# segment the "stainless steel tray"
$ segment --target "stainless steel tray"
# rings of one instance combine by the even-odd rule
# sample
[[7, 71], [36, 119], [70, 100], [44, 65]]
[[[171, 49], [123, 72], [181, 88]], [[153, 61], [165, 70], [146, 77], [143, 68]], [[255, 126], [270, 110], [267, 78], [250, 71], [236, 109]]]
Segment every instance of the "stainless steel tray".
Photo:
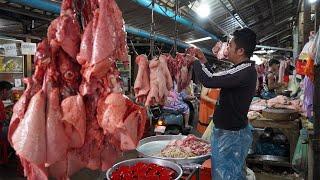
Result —
[[106, 174], [106, 178], [109, 180], [111, 180], [111, 176], [113, 171], [114, 171], [119, 167], [124, 165], [129, 166], [131, 166], [139, 162], [149, 163], [153, 163], [161, 166], [170, 168], [176, 172], [176, 176], [175, 180], [176, 180], [180, 179], [183, 173], [183, 171], [181, 167], [175, 163], [165, 160], [153, 158], [138, 158], [136, 159], [132, 159], [123, 161], [118, 163], [114, 165], [108, 170]]
[[[185, 138], [188, 136], [180, 135], [162, 135], [158, 136], [153, 136], [145, 138], [139, 141], [138, 147], [136, 149], [141, 157], [157, 158], [158, 159], [168, 160], [179, 164], [183, 166], [185, 166], [188, 164], [194, 164], [192, 163], [200, 164], [211, 157], [211, 154], [186, 158], [170, 158], [157, 156], [156, 154], [159, 154], [161, 150], [165, 148], [170, 141], [175, 140], [180, 140]], [[210, 142], [205, 141], [208, 143]]]
[[284, 162], [288, 162], [289, 160], [289, 158], [287, 157], [276, 156], [270, 155], [252, 155], [251, 158], [262, 161], [271, 161]]

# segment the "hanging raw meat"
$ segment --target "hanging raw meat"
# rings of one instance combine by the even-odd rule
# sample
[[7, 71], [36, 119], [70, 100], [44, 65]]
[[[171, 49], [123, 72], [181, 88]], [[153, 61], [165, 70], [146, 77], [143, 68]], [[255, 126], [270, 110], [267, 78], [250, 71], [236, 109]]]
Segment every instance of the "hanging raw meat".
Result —
[[137, 56], [135, 61], [138, 65], [139, 67], [134, 86], [135, 97], [138, 99], [136, 101], [139, 103], [145, 103], [147, 96], [150, 90], [150, 83], [149, 78], [150, 74], [149, 69], [149, 65], [148, 60], [146, 55], [141, 55]]
[[[32, 180], [53, 178], [66, 179], [79, 170], [85, 168], [106, 170], [114, 164], [123, 151], [134, 149], [143, 134], [147, 116], [145, 108], [135, 104], [123, 95], [118, 71], [115, 65], [115, 60], [127, 61], [126, 35], [124, 31], [124, 23], [121, 12], [114, 0], [107, 0], [103, 1], [91, 0], [80, 1], [76, 0], [64, 0], [62, 3], [60, 16], [52, 22], [48, 29], [47, 38], [38, 44], [35, 60], [35, 72], [31, 77], [24, 80], [27, 85], [26, 90], [14, 107], [8, 135], [9, 141], [19, 157], [24, 170], [25, 176]], [[80, 26], [76, 19], [74, 5], [81, 6], [81, 2], [85, 6], [76, 8], [82, 10], [83, 18], [82, 26], [85, 34], [80, 35]]]
[[216, 56], [219, 60], [223, 59], [227, 59], [228, 58], [228, 54], [227, 47], [228, 49], [228, 44], [229, 43], [225, 42], [218, 41], [214, 47], [213, 46], [212, 51], [215, 57]]
[[176, 83], [177, 84], [177, 88], [179, 92], [185, 89], [190, 83], [192, 76], [192, 65], [194, 61], [195, 49], [196, 48], [191, 47], [186, 50], [186, 53], [177, 53], [176, 57], [174, 58], [170, 55], [166, 55], [168, 64], [168, 68], [173, 79]]
[[12, 141], [13, 147], [18, 155], [35, 164], [44, 164], [46, 161], [46, 138], [45, 134], [46, 128], [45, 112], [46, 108], [46, 95], [43, 89], [42, 89], [34, 95], [31, 99], [24, 117], [19, 124], [12, 136]]
[[150, 73], [150, 90], [147, 96], [146, 100], [145, 105], [148, 106], [159, 104], [164, 104], [169, 93], [173, 86], [171, 77], [169, 76], [169, 72], [165, 58], [165, 57], [161, 56], [160, 57], [156, 57], [150, 61], [149, 65]]
[[194, 57], [196, 52], [195, 48], [191, 47], [191, 48], [186, 49], [186, 53], [178, 53], [174, 59], [170, 54], [163, 54], [158, 57], [156, 57], [149, 62], [145, 55], [141, 55], [137, 56], [136, 61], [139, 67], [135, 83], [134, 89], [137, 102], [145, 104], [147, 106], [157, 105], [160, 104], [160, 105], [164, 104], [169, 93], [172, 90], [174, 82], [175, 81], [179, 92], [183, 90], [190, 84], [192, 76], [192, 64], [195, 59]]

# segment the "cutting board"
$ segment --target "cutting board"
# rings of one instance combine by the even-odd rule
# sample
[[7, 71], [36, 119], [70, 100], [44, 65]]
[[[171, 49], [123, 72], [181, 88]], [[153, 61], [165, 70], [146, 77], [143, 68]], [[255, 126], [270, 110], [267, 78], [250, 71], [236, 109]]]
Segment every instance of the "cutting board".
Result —
[[274, 120], [283, 121], [291, 121], [297, 119], [299, 116], [299, 112], [295, 110], [289, 109], [282, 109], [268, 108], [263, 110], [262, 109], [262, 114], [265, 118]]

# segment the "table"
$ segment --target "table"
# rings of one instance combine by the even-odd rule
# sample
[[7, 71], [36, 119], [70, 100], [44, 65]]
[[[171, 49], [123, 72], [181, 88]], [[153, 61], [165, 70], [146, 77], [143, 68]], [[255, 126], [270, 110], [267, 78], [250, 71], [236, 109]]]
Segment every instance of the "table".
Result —
[[297, 119], [293, 121], [281, 121], [263, 118], [259, 118], [261, 119], [249, 120], [253, 127], [258, 128], [264, 128], [268, 127], [273, 128], [277, 128], [288, 138], [290, 145], [290, 163], [291, 163], [294, 153], [297, 143], [299, 137], [300, 125], [300, 121], [301, 120]]

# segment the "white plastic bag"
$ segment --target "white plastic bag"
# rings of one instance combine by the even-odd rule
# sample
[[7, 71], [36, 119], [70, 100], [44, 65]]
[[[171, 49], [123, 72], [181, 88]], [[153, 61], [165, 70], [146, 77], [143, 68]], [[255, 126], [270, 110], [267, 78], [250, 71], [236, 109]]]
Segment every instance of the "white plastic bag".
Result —
[[247, 168], [246, 169], [246, 175], [247, 173], [246, 178], [248, 180], [256, 180], [255, 174], [251, 169]]

